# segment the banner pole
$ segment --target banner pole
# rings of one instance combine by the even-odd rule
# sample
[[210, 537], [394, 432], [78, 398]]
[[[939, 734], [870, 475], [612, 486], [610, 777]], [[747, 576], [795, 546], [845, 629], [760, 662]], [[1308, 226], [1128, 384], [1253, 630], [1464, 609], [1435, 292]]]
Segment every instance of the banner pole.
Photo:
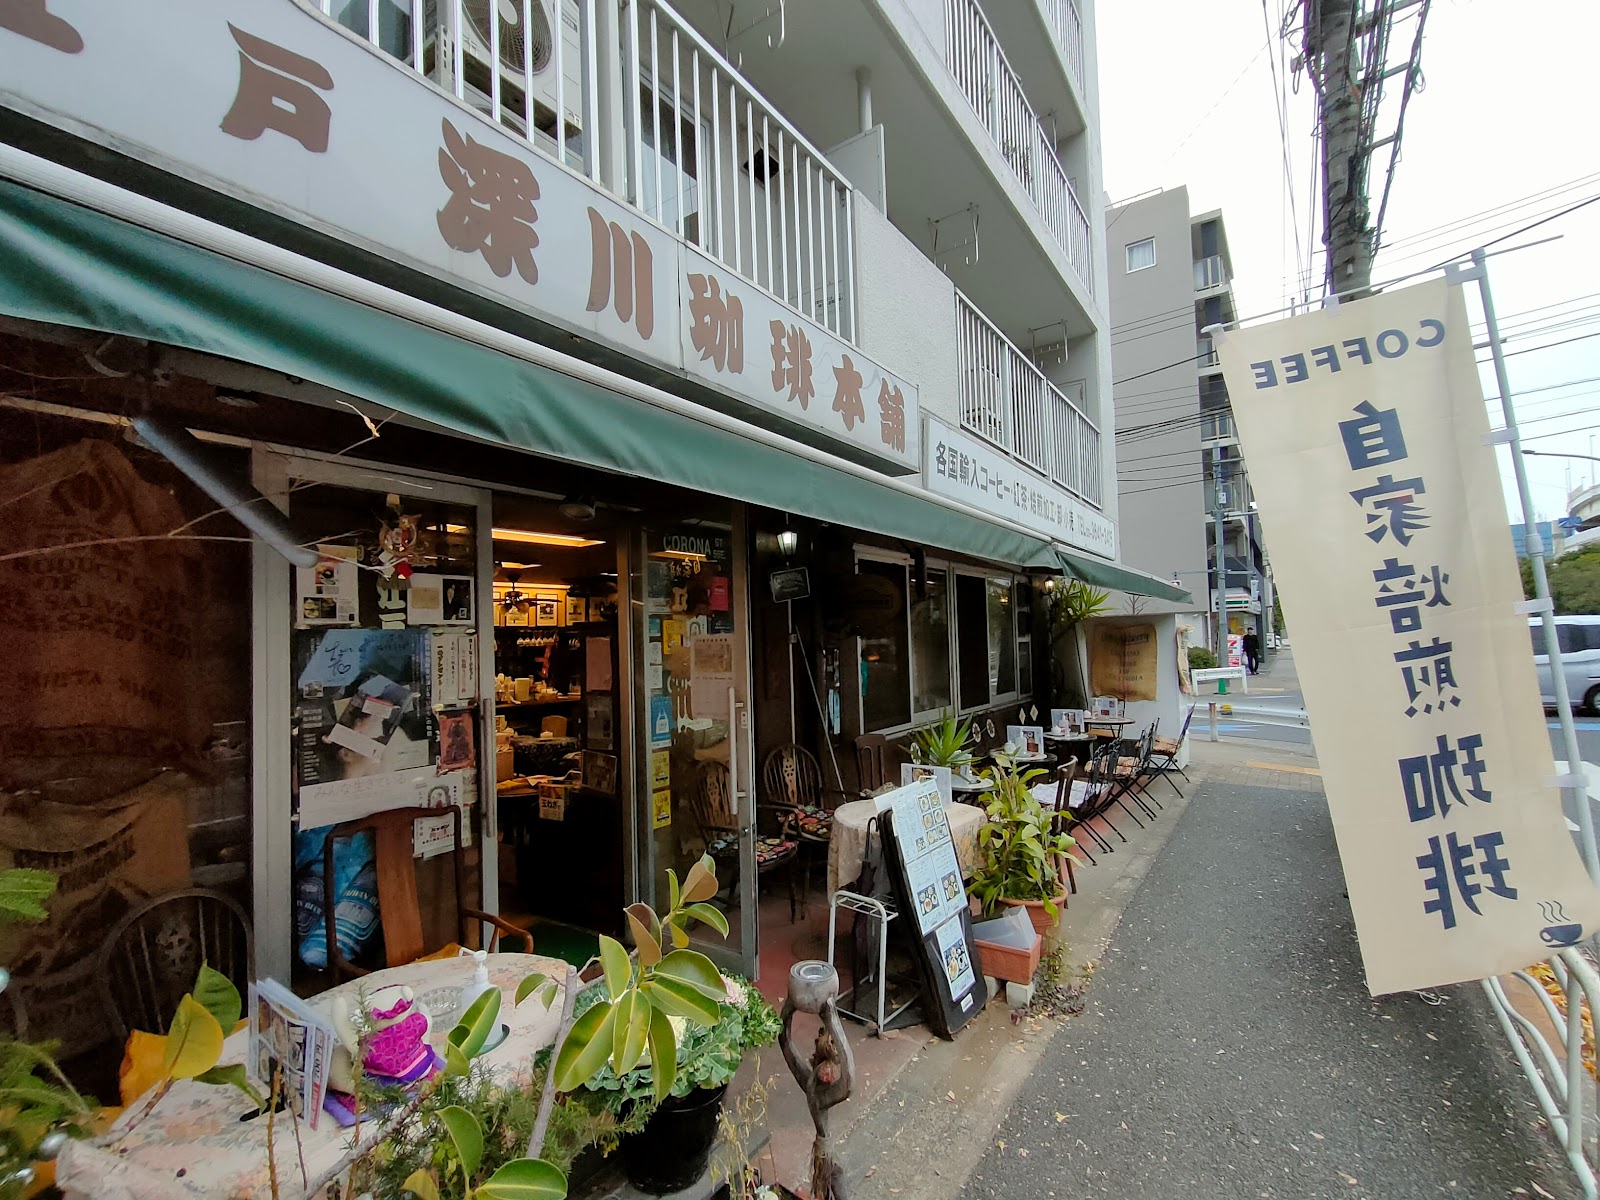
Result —
[[[1485, 250], [1478, 248], [1471, 255], [1486, 320], [1489, 343], [1524, 524], [1536, 599], [1540, 602], [1543, 635], [1551, 673], [1568, 774], [1581, 777], [1583, 761], [1576, 734], [1570, 696], [1567, 687], [1546, 570], [1544, 540], [1538, 532], [1521, 447], [1521, 443], [1487, 271]], [[1600, 854], [1597, 849], [1593, 816], [1585, 786], [1563, 788], [1576, 811], [1585, 862], [1591, 878], [1600, 884]]]

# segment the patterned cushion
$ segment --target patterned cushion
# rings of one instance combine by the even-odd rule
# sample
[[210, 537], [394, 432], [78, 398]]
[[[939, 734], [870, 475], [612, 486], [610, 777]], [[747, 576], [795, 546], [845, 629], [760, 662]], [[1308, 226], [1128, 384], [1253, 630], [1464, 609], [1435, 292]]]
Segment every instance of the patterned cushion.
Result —
[[1167, 755], [1175, 755], [1181, 745], [1177, 739], [1158, 737], [1153, 740], [1153, 749], [1162, 754]]
[[799, 834], [802, 840], [825, 842], [830, 839], [834, 814], [818, 805], [801, 805], [799, 809], [799, 815], [797, 823]]
[[706, 852], [714, 858], [736, 858], [738, 854], [738, 835], [730, 833], [718, 837], [709, 842], [706, 847]]
[[757, 839], [756, 856], [758, 868], [780, 860], [792, 854], [798, 848], [798, 843], [792, 840], [769, 836], [762, 836]]
[[1141, 763], [1141, 758], [1134, 756], [1120, 756], [1117, 761], [1117, 766], [1119, 770], [1124, 769], [1135, 769], [1139, 767]]

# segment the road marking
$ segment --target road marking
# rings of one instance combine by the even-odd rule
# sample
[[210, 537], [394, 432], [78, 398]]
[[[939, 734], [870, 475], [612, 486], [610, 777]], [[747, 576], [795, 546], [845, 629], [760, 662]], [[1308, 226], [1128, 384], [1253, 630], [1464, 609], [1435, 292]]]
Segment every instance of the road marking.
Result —
[[1247, 762], [1245, 766], [1253, 768], [1290, 773], [1308, 774], [1320, 777], [1322, 773], [1320, 769], [1284, 764], [1276, 764], [1261, 762]]

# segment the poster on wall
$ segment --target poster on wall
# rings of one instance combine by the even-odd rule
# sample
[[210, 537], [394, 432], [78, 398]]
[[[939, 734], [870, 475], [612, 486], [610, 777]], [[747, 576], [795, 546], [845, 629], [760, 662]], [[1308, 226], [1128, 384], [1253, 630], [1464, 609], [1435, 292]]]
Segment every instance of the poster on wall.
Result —
[[330, 625], [355, 626], [359, 620], [359, 547], [320, 543], [316, 548], [319, 560], [313, 567], [296, 567], [296, 594], [295, 625], [300, 628]]
[[1095, 693], [1127, 701], [1154, 701], [1157, 696], [1158, 644], [1154, 625], [1109, 625], [1096, 623], [1090, 631], [1090, 687]]
[[694, 637], [688, 642], [690, 661], [690, 703], [695, 719], [727, 720], [729, 716], [729, 693], [735, 682], [733, 637], [729, 635], [702, 634]]
[[461, 625], [470, 626], [475, 623], [474, 580], [468, 576], [413, 572], [406, 590], [407, 624], [417, 626]]
[[1180, 690], [1183, 695], [1192, 695], [1194, 692], [1189, 655], [1191, 627], [1179, 624], [1176, 631], [1176, 642], [1177, 664]]
[[336, 630], [297, 632], [295, 641], [296, 663], [295, 715], [298, 776], [301, 787], [338, 784], [430, 766], [434, 763], [434, 735], [430, 727], [430, 636], [421, 630]]

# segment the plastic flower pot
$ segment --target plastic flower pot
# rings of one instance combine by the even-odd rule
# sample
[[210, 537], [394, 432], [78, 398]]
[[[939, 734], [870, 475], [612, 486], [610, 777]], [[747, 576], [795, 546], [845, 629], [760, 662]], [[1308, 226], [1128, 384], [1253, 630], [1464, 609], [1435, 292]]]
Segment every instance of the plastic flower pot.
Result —
[[999, 903], [1012, 907], [1025, 907], [1035, 930], [1042, 935], [1048, 933], [1059, 924], [1060, 914], [1067, 906], [1067, 892], [1064, 888], [1053, 900], [1057, 913], [1053, 918], [1047, 910], [1043, 900], [1022, 900], [1001, 898]]
[[682, 1097], [669, 1097], [660, 1105], [642, 1131], [622, 1140], [618, 1151], [629, 1182], [640, 1190], [653, 1195], [665, 1195], [683, 1190], [696, 1182], [706, 1172], [718, 1129], [718, 1120], [727, 1085], [711, 1089], [698, 1089]]

